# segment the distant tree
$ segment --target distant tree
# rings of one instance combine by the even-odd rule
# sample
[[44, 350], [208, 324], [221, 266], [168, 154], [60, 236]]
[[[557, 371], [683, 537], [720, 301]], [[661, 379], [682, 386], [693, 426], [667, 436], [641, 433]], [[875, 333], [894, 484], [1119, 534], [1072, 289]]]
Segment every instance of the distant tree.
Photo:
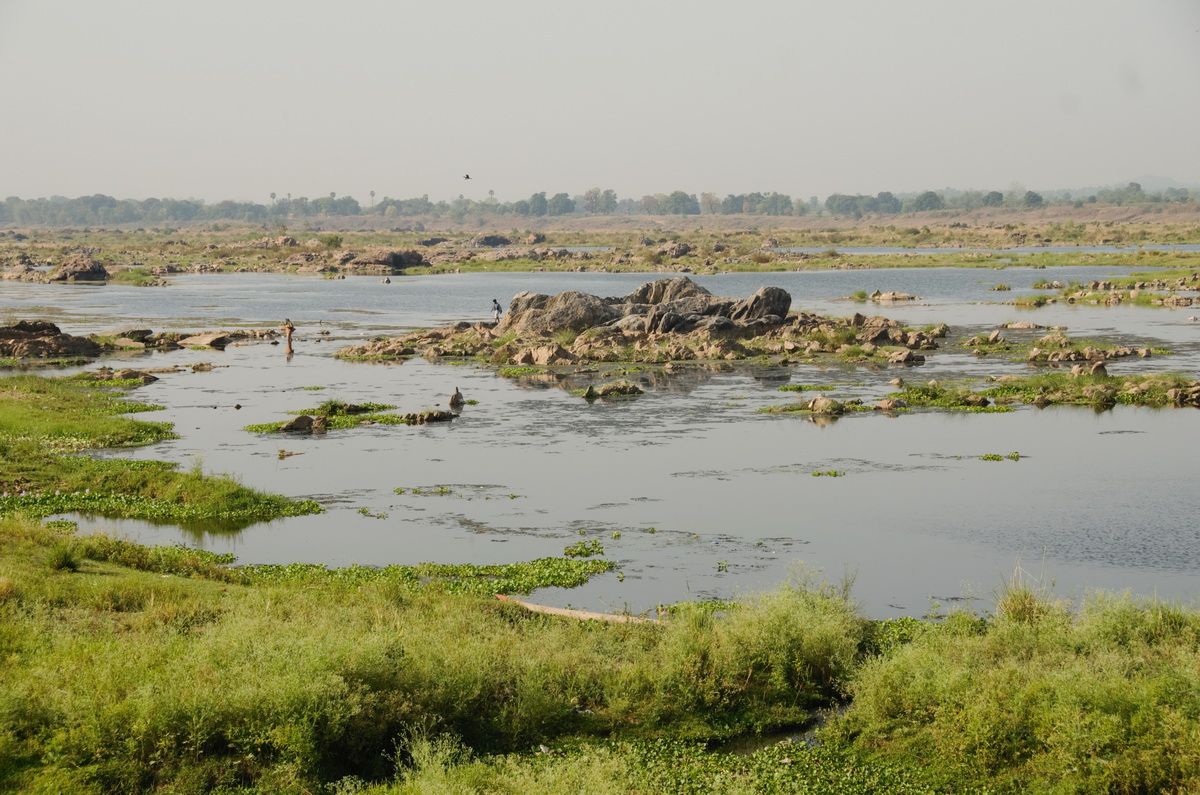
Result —
[[1023, 205], [1028, 208], [1035, 208], [1043, 206], [1043, 197], [1039, 194], [1033, 191], [1026, 191], [1023, 198]]
[[539, 192], [532, 195], [529, 200], [530, 214], [534, 216], [545, 216], [548, 212], [548, 204], [545, 192]]
[[580, 203], [583, 211], [590, 214], [596, 214], [600, 212], [600, 207], [602, 192], [600, 188], [596, 187], [588, 190], [584, 193]]
[[719, 211], [722, 215], [739, 214], [743, 212], [745, 197], [741, 195], [728, 194], [721, 202]]
[[660, 212], [668, 214], [685, 215], [700, 214], [700, 207], [697, 198], [682, 191], [674, 191], [666, 197], [660, 204]]
[[616, 193], [611, 189], [605, 189], [601, 194], [599, 206], [599, 212], [603, 214], [611, 214], [616, 212], [618, 208], [618, 198]]
[[513, 212], [518, 215], [525, 216], [531, 215], [531, 206], [529, 201], [523, 200], [515, 201], [512, 206]]
[[703, 214], [717, 214], [720, 210], [721, 201], [716, 194], [704, 192], [700, 194], [699, 201], [700, 209]]
[[895, 214], [901, 212], [901, 201], [890, 192], [886, 191], [877, 194], [875, 198], [876, 212], [887, 214]]
[[269, 193], [271, 201], [274, 205], [276, 198], [276, 193], [274, 192]]
[[862, 216], [863, 212], [859, 200], [863, 197], [841, 194], [832, 194], [825, 199], [825, 208], [833, 215], [845, 216], [859, 218]]
[[941, 196], [933, 191], [926, 191], [914, 198], [911, 204], [911, 209], [918, 212], [925, 211], [939, 210], [944, 208], [944, 202]]
[[554, 216], [566, 215], [575, 212], [575, 202], [565, 193], [557, 193], [547, 202], [547, 214]]
[[369, 194], [371, 201], [371, 205], [373, 206], [375, 205], [375, 201], [376, 193], [374, 190], [369, 190]]
[[1004, 199], [1003, 193], [994, 190], [986, 193], [983, 197], [983, 205], [989, 207], [997, 207], [1002, 206]]

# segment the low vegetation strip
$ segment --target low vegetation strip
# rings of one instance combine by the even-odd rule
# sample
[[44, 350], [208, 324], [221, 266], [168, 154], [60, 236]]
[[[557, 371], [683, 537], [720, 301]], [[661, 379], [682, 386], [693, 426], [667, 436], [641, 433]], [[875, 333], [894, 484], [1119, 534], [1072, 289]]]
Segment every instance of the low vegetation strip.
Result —
[[146, 445], [175, 436], [169, 424], [131, 419], [123, 414], [152, 410], [158, 407], [125, 399], [126, 390], [105, 382], [31, 376], [0, 378], [0, 514], [21, 512], [40, 517], [71, 512], [163, 522], [210, 529], [235, 529], [263, 520], [320, 512], [317, 502], [266, 494], [248, 488], [227, 477], [207, 475], [197, 469], [188, 473], [164, 462], [68, 455], [94, 449]]

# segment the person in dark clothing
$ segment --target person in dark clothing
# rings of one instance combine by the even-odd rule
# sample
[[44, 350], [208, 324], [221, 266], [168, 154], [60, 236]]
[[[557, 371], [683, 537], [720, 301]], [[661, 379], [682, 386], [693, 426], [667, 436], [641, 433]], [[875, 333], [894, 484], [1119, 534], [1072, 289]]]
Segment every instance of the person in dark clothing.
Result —
[[493, 299], [492, 308], [493, 317], [495, 322], [499, 323], [503, 310], [497, 299]]

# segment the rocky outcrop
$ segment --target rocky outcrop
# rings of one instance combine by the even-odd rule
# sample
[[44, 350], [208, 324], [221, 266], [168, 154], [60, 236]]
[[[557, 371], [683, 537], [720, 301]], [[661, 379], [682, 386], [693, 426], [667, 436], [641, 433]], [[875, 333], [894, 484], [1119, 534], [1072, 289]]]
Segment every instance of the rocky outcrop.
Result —
[[625, 361], [658, 362], [694, 360], [731, 360], [766, 354], [840, 354], [851, 360], [872, 359], [882, 361], [894, 353], [898, 364], [918, 364], [925, 359], [912, 351], [933, 349], [948, 329], [944, 326], [923, 330], [910, 330], [885, 317], [830, 318], [804, 312], [792, 313], [789, 292], [776, 287], [764, 287], [745, 299], [719, 297], [684, 276], [645, 283], [626, 296], [605, 298], [573, 291], [552, 295], [523, 292], [512, 298], [508, 312], [497, 325], [462, 323], [354, 346], [338, 351], [343, 358], [399, 359], [419, 353], [428, 357], [483, 357], [496, 364], [548, 366], [586, 361]]
[[102, 352], [101, 346], [92, 339], [62, 333], [55, 324], [43, 321], [20, 321], [12, 325], [0, 327], [0, 358], [31, 359], [94, 357]]
[[69, 256], [60, 263], [47, 277], [48, 282], [105, 282], [108, 277], [108, 273], [104, 266], [89, 254], [80, 252]]
[[397, 250], [382, 248], [376, 248], [364, 251], [343, 262], [342, 266], [346, 271], [371, 274], [398, 273], [410, 267], [418, 267], [426, 264], [424, 254], [414, 250]]
[[560, 331], [581, 332], [591, 328], [609, 323], [621, 316], [620, 311], [595, 296], [570, 290], [553, 296], [524, 292], [517, 295], [510, 304], [509, 312], [505, 315], [498, 327], [501, 332], [514, 331], [520, 334], [550, 334]]
[[507, 237], [496, 234], [484, 234], [476, 237], [471, 241], [470, 245], [475, 247], [494, 248], [512, 245], [512, 241]]

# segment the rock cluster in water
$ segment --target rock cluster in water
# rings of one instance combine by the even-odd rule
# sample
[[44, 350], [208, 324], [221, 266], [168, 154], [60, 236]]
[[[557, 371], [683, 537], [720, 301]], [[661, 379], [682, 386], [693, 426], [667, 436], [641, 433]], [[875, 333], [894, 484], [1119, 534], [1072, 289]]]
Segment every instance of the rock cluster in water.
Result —
[[914, 351], [937, 348], [936, 338], [945, 335], [945, 327], [930, 331], [905, 330], [895, 321], [880, 317], [827, 318], [804, 312], [790, 313], [791, 295], [779, 287], [764, 287], [745, 299], [718, 297], [685, 276], [648, 282], [626, 296], [604, 298], [571, 290], [551, 296], [525, 292], [514, 297], [500, 324], [463, 323], [345, 348], [338, 352], [344, 358], [394, 359], [419, 354], [432, 357], [488, 355], [494, 363], [543, 366], [589, 361], [677, 361], [703, 359], [737, 359], [766, 353], [779, 354], [848, 353], [875, 356], [896, 364], [920, 364], [925, 358]]

